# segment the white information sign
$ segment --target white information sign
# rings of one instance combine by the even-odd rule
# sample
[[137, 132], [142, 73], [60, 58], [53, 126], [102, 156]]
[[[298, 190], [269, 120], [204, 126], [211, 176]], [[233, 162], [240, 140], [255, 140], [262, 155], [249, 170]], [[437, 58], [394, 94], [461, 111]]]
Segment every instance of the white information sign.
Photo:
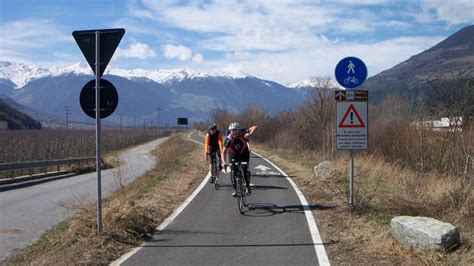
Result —
[[338, 101], [336, 104], [336, 148], [339, 150], [368, 150], [368, 106], [366, 101]]

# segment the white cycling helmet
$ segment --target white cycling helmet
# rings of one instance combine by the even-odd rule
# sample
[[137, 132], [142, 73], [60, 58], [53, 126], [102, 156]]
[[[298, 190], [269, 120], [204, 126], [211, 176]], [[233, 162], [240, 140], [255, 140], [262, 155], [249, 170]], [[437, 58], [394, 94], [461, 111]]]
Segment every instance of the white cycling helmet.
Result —
[[237, 122], [232, 122], [229, 126], [229, 130], [239, 130], [240, 128], [240, 124]]

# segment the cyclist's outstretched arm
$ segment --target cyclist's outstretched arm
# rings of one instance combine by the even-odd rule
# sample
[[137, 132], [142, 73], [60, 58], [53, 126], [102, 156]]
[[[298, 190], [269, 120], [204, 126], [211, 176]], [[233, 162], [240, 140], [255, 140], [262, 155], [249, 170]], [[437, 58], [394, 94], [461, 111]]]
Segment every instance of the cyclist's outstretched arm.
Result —
[[249, 134], [252, 135], [254, 133], [258, 126], [254, 125], [256, 126], [249, 127], [249, 128], [248, 131], [249, 129]]
[[246, 138], [250, 138], [248, 137], [253, 134], [257, 128], [257, 126], [251, 126], [253, 127], [249, 127], [244, 134], [245, 139]]

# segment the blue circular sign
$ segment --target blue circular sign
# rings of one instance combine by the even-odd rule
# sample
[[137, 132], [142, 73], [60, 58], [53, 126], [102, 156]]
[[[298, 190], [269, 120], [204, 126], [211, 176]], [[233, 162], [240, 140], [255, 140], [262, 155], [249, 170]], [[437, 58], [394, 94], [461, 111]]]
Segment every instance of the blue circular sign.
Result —
[[336, 65], [335, 74], [337, 82], [344, 88], [355, 88], [361, 85], [366, 80], [368, 72], [367, 73], [367, 68], [363, 61], [356, 57], [346, 57], [339, 61], [340, 62]]

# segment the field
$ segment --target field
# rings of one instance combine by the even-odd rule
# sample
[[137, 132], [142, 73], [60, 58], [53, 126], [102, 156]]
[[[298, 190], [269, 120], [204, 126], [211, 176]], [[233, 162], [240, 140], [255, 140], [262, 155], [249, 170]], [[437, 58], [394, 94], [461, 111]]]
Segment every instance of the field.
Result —
[[[59, 159], [83, 157], [95, 157], [95, 130], [68, 130], [70, 131], [58, 130], [44, 129], [42, 130], [12, 130], [0, 131], [0, 163]], [[105, 153], [112, 151], [121, 149], [125, 147], [149, 141], [165, 134], [163, 131], [159, 133], [157, 130], [145, 130], [141, 129], [133, 130], [103, 130], [101, 136], [102, 142], [102, 151]]]

